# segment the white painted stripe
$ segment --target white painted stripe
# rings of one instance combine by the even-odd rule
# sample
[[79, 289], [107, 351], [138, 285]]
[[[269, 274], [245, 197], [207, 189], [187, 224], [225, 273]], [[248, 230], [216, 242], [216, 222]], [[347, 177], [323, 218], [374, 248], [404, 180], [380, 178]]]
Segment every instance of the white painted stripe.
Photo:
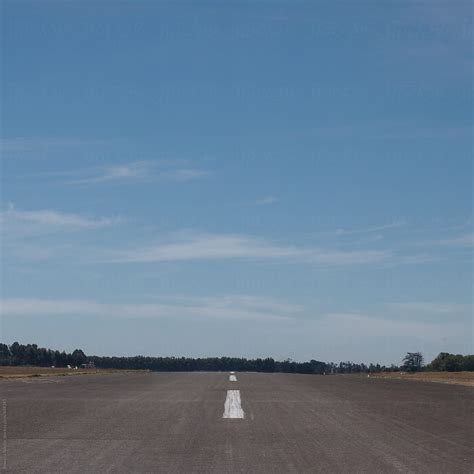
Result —
[[230, 375], [229, 377], [229, 381], [234, 382], [238, 381], [237, 380], [236, 376], [234, 375]]
[[239, 418], [244, 418], [244, 412], [241, 406], [240, 390], [227, 390], [227, 396], [225, 402], [225, 408], [223, 418], [230, 418], [234, 419]]
[[235, 374], [235, 372], [233, 371], [231, 371], [230, 374]]

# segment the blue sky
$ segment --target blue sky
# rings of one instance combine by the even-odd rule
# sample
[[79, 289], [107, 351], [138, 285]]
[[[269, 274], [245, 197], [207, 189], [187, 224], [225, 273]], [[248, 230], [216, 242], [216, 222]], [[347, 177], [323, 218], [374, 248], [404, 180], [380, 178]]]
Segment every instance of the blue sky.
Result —
[[2, 6], [2, 246], [2, 341], [30, 342], [68, 350], [80, 347], [90, 354], [108, 354], [273, 356], [277, 358], [398, 362], [406, 351], [422, 350], [428, 360], [441, 351], [472, 353], [472, 5], [468, 2], [199, 2], [6, 2]]

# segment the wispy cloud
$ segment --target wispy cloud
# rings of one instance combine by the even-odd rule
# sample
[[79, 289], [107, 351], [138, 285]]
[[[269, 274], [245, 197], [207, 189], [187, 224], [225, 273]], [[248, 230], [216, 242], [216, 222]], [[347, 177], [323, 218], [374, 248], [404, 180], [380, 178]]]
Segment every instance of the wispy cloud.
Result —
[[370, 234], [372, 235], [363, 236], [353, 241], [352, 240], [352, 244], [357, 245], [365, 245], [374, 243], [382, 241], [385, 237], [381, 234]]
[[406, 225], [406, 221], [398, 221], [382, 225], [365, 228], [357, 229], [338, 229], [336, 232], [337, 235], [346, 235], [363, 234], [367, 234], [377, 232], [379, 232], [390, 229], [398, 228], [402, 227]]
[[296, 312], [301, 311], [300, 307], [289, 305], [278, 300], [264, 298], [227, 296], [225, 297], [201, 298], [165, 298], [159, 302], [133, 303], [113, 303], [90, 300], [75, 300], [20, 298], [9, 298], [1, 300], [0, 306], [2, 315], [6, 317], [13, 316], [85, 316], [123, 318], [180, 318], [197, 320], [202, 319], [265, 321], [290, 321]]
[[469, 233], [471, 234], [466, 234], [450, 237], [443, 239], [433, 240], [429, 242], [433, 245], [443, 246], [448, 247], [474, 247], [474, 233]]
[[[178, 300], [184, 303], [191, 304], [204, 304], [212, 306], [226, 307], [228, 308], [237, 307], [241, 307], [257, 309], [266, 312], [273, 312], [277, 314], [281, 314], [294, 315], [302, 313], [306, 308], [300, 304], [290, 303], [277, 298], [248, 295], [223, 295], [225, 296], [211, 297], [179, 297]], [[168, 297], [175, 301], [177, 297]]]
[[15, 137], [11, 138], [4, 138], [0, 140], [0, 151], [5, 152], [32, 152], [57, 150], [59, 151], [68, 148], [74, 148], [94, 145], [94, 146], [106, 144], [108, 142], [104, 140], [83, 139], [77, 138], [66, 138], [44, 137]]
[[66, 213], [54, 210], [32, 210], [28, 211], [15, 209], [11, 204], [7, 210], [0, 212], [0, 222], [2, 229], [2, 233], [7, 234], [13, 233], [16, 234], [46, 233], [69, 230], [81, 230], [99, 228], [111, 226], [121, 221], [117, 218], [93, 218], [71, 213]]
[[135, 162], [126, 164], [110, 166], [87, 172], [85, 173], [91, 175], [74, 181], [76, 184], [95, 183], [120, 180], [127, 180], [132, 179], [145, 178], [150, 170], [150, 166], [148, 162]]
[[[465, 332], [465, 325], [461, 323], [456, 324], [451, 321], [447, 322], [436, 322], [401, 320], [376, 317], [364, 314], [343, 312], [345, 313], [327, 313], [323, 315], [319, 325], [328, 335], [335, 331], [339, 334], [342, 339], [355, 338], [362, 338], [367, 343], [372, 337], [386, 339], [388, 335], [392, 338], [403, 338], [405, 342], [410, 339], [418, 340], [421, 344], [427, 341], [435, 341], [440, 343], [447, 338], [454, 340]], [[400, 352], [403, 353], [403, 347]]]
[[161, 174], [158, 175], [162, 178], [167, 179], [172, 181], [183, 182], [194, 180], [206, 177], [211, 174], [207, 171], [198, 169], [186, 168], [180, 168], [182, 169], [171, 170], [159, 173]]
[[279, 200], [274, 196], [268, 196], [264, 197], [255, 201], [255, 205], [262, 206], [266, 205], [270, 205], [275, 203]]
[[406, 312], [412, 314], [423, 313], [445, 315], [464, 313], [472, 311], [472, 305], [453, 303], [425, 302], [404, 302], [400, 303], [388, 303], [389, 308], [402, 312]]
[[208, 234], [194, 236], [176, 241], [141, 247], [112, 251], [103, 254], [103, 261], [119, 263], [175, 261], [187, 261], [211, 259], [267, 259], [284, 261], [290, 263], [305, 263], [340, 265], [365, 264], [383, 261], [392, 255], [389, 251], [375, 250], [353, 251], [328, 250], [317, 248], [281, 245], [244, 235], [222, 234]]
[[202, 178], [209, 175], [208, 171], [183, 166], [182, 160], [145, 160], [111, 165], [100, 168], [87, 169], [74, 172], [78, 177], [70, 182], [73, 184], [88, 184], [114, 182], [135, 181], [166, 181], [185, 182]]

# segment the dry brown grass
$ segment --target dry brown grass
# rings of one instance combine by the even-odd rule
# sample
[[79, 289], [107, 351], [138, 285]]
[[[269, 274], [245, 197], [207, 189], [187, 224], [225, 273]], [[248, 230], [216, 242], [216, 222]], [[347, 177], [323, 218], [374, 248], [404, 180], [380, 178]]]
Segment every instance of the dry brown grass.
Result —
[[38, 367], [29, 366], [0, 366], [0, 378], [6, 378], [10, 379], [15, 378], [38, 377], [49, 376], [59, 376], [80, 375], [103, 374], [116, 373], [131, 372], [131, 370], [111, 369], [77, 369], [79, 370], [64, 368]]
[[371, 377], [406, 380], [415, 380], [420, 381], [441, 383], [462, 385], [469, 386], [474, 386], [474, 372], [419, 372], [415, 373], [399, 372], [384, 372], [382, 373], [372, 374]]

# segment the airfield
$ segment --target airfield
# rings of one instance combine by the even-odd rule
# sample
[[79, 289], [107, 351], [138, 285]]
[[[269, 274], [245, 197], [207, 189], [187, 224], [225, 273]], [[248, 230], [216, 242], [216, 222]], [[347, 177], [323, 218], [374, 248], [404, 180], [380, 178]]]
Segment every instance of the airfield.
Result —
[[0, 380], [2, 449], [0, 466], [8, 472], [65, 472], [262, 473], [351, 473], [355, 472], [468, 473], [473, 472], [473, 388], [466, 386], [354, 376], [331, 376], [224, 372], [164, 373], [129, 372], [71, 377], [41, 377]]

